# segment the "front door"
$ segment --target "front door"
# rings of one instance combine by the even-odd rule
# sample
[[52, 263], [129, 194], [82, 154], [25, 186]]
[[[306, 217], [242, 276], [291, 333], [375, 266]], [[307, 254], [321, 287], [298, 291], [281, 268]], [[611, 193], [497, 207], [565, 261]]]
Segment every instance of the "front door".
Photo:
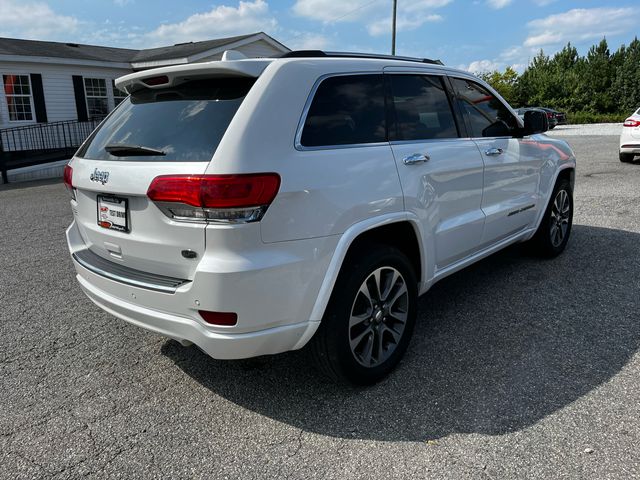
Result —
[[519, 138], [520, 127], [516, 118], [502, 101], [481, 85], [469, 79], [451, 78], [452, 83], [457, 99], [474, 141], [477, 145], [484, 162], [484, 184], [482, 206], [486, 219], [482, 240], [483, 246], [492, 245], [533, 225], [540, 208], [545, 208], [539, 194], [540, 173], [546, 158], [544, 150], [537, 147], [537, 142], [529, 138]]
[[434, 270], [439, 270], [477, 251], [484, 224], [484, 214], [481, 208], [483, 181], [483, 162], [476, 145], [472, 140], [460, 138], [459, 130], [452, 110], [452, 104], [444, 86], [444, 80], [441, 76], [398, 73], [388, 73], [386, 77], [390, 88], [390, 139], [404, 194], [405, 209], [417, 215], [422, 223], [426, 254]]

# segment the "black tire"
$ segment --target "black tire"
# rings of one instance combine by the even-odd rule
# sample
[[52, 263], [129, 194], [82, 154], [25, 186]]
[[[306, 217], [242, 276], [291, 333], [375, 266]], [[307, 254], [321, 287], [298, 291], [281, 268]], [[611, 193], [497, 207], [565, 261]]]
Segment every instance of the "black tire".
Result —
[[620, 162], [627, 163], [631, 163], [634, 159], [634, 154], [622, 153], [621, 151], [619, 154], [619, 158]]
[[[378, 382], [395, 368], [407, 349], [415, 322], [418, 297], [416, 275], [408, 258], [396, 248], [384, 245], [374, 244], [361, 248], [346, 259], [333, 290], [332, 295], [318, 330], [310, 342], [310, 350], [315, 364], [322, 373], [337, 382], [369, 385]], [[366, 281], [376, 280], [372, 276], [375, 271], [380, 271], [381, 284], [390, 285], [389, 290], [383, 290], [388, 300], [403, 289], [399, 279], [392, 285], [394, 271], [400, 274], [408, 291], [400, 296], [392, 308], [399, 308], [395, 313], [383, 302], [369, 302], [367, 296], [359, 291]], [[350, 327], [351, 314], [364, 305], [371, 305], [372, 313], [363, 314], [369, 319]], [[351, 336], [356, 337], [364, 336], [358, 345], [363, 346], [363, 352], [370, 345], [369, 355], [364, 354], [356, 357], [357, 353], [351, 346]], [[393, 315], [404, 315], [406, 309], [406, 321], [397, 341], [393, 341], [389, 328], [393, 328], [394, 335], [401, 325]], [[366, 366], [362, 363], [366, 357], [371, 364], [375, 361], [373, 347], [381, 353], [386, 339], [387, 350], [381, 355], [379, 364]], [[383, 294], [370, 295], [379, 299]], [[368, 285], [367, 290], [374, 291]], [[381, 306], [376, 308], [373, 304]]]
[[[549, 258], [555, 257], [564, 251], [570, 236], [572, 224], [574, 205], [572, 191], [570, 183], [567, 179], [559, 179], [556, 183], [549, 203], [545, 211], [542, 221], [530, 243], [535, 253], [542, 256]], [[557, 219], [558, 215], [557, 212], [558, 208], [556, 200], [560, 201], [561, 192], [565, 192], [569, 207], [566, 217], [562, 215], [564, 221], [566, 218], [566, 230], [562, 230], [562, 227]], [[560, 241], [558, 241], [558, 229], [564, 232]]]

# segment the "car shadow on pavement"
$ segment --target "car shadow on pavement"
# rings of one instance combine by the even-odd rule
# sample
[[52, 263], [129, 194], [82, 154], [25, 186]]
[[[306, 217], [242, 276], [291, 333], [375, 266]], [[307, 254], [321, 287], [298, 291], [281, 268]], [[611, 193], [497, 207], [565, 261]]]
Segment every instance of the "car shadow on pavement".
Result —
[[252, 411], [309, 432], [345, 438], [422, 441], [458, 432], [498, 435], [523, 429], [582, 397], [617, 374], [640, 346], [640, 323], [638, 319], [638, 297], [640, 273], [639, 234], [620, 230], [576, 225], [567, 251], [555, 260], [542, 260], [528, 255], [522, 246], [511, 247], [438, 283], [420, 300], [418, 322], [409, 351], [397, 370], [380, 384], [366, 388], [339, 386], [321, 378], [309, 364], [305, 351], [234, 362], [213, 360], [194, 347], [184, 348], [170, 340], [161, 349], [178, 367], [215, 394]]

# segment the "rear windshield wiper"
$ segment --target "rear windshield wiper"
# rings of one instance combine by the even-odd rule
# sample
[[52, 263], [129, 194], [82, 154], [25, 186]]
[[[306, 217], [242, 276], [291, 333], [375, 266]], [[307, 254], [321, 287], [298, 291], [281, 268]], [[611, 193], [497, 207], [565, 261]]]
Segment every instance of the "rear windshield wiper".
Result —
[[148, 147], [138, 145], [116, 144], [108, 144], [103, 148], [110, 154], [116, 156], [156, 156], [154, 155], [163, 156], [167, 154], [164, 151]]

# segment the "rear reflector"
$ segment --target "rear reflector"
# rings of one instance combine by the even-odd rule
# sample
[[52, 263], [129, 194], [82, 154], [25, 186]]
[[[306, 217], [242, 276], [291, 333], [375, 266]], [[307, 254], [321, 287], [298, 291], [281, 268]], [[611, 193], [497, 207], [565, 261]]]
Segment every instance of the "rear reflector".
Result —
[[640, 120], [637, 120], [632, 118], [628, 118], [624, 123], [623, 126], [626, 127], [640, 127]]
[[213, 325], [226, 326], [231, 326], [236, 325], [237, 321], [237, 314], [232, 312], [218, 312], [206, 311], [200, 310], [199, 313], [206, 323]]
[[171, 217], [180, 220], [209, 220], [227, 222], [246, 222], [259, 220], [278, 192], [280, 184], [280, 176], [274, 173], [259, 173], [257, 174], [222, 175], [169, 175], [156, 177], [148, 188], [147, 195], [151, 200], [161, 205], [162, 210]]

